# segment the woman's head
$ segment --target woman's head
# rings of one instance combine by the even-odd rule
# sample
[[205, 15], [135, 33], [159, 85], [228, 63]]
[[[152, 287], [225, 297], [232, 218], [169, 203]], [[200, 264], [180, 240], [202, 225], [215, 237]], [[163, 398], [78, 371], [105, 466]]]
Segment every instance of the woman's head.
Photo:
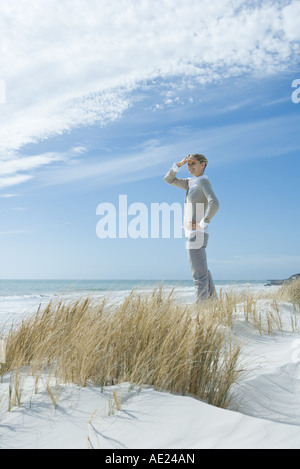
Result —
[[197, 177], [203, 174], [208, 163], [208, 162], [207, 158], [202, 154], [197, 153], [190, 155], [190, 156], [188, 160], [188, 167], [189, 171], [193, 176], [197, 176]]

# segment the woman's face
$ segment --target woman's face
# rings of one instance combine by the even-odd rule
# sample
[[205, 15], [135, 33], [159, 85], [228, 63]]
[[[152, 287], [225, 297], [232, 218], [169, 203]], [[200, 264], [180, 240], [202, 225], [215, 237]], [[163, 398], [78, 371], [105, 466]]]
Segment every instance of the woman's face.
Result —
[[205, 163], [200, 163], [196, 158], [192, 157], [191, 156], [188, 160], [188, 169], [191, 175], [197, 177], [203, 175], [203, 174], [205, 167]]

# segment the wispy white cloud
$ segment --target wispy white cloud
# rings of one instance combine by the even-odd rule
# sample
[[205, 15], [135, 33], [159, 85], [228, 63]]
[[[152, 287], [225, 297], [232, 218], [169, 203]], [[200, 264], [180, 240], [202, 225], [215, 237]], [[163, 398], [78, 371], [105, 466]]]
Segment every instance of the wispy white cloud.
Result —
[[6, 193], [8, 194], [3, 193], [5, 194], [0, 194], [0, 198], [9, 198], [18, 197], [18, 194]]
[[[42, 140], [54, 135], [58, 135], [83, 125], [104, 124], [119, 118], [132, 103], [130, 92], [155, 79], [172, 80], [173, 76], [180, 77], [187, 87], [191, 82], [206, 83], [224, 77], [234, 76], [244, 73], [270, 73], [282, 69], [299, 57], [300, 30], [298, 23], [300, 8], [298, 0], [257, 1], [251, 2], [240, 0], [159, 0], [116, 0], [112, 2], [101, 0], [17, 0], [10, 2], [0, 0], [1, 58], [1, 78], [6, 83], [6, 103], [1, 106], [0, 125], [0, 151], [1, 155], [13, 154], [25, 144]], [[177, 97], [175, 93], [166, 97], [165, 105], [175, 104]]]
[[25, 171], [27, 172], [34, 169], [44, 166], [56, 161], [61, 161], [64, 159], [62, 155], [50, 153], [46, 154], [19, 158], [12, 158], [1, 162], [0, 171], [0, 177]]
[[5, 188], [21, 184], [30, 180], [33, 177], [30, 175], [13, 175], [15, 176], [5, 177], [0, 177], [0, 189], [5, 189]]
[[[32, 180], [38, 173], [40, 185], [47, 186], [80, 182], [84, 184], [98, 184], [101, 180], [101, 187], [116, 183], [137, 181], [157, 176], [161, 176], [171, 163], [179, 160], [188, 153], [200, 152], [205, 153], [209, 160], [208, 170], [218, 166], [248, 159], [258, 160], [262, 158], [268, 158], [282, 156], [283, 158], [291, 152], [300, 151], [300, 144], [294, 138], [298, 131], [300, 120], [294, 115], [289, 115], [274, 118], [264, 119], [254, 122], [218, 126], [205, 129], [194, 128], [173, 129], [154, 138], [150, 138], [131, 148], [108, 157], [106, 153], [100, 151], [98, 157], [89, 156], [87, 147], [75, 147], [63, 153], [49, 153], [19, 158], [13, 157], [4, 159], [0, 165], [0, 190]], [[15, 194], [2, 194], [1, 197], [11, 197]], [[40, 170], [46, 167], [46, 171]]]
[[[4, 188], [18, 185], [28, 181], [33, 178], [37, 170], [43, 167], [56, 163], [67, 162], [72, 164], [75, 158], [84, 153], [85, 149], [82, 147], [75, 147], [68, 151], [63, 153], [47, 153], [38, 155], [18, 157], [14, 156], [4, 158], [0, 163], [0, 189], [4, 189]], [[14, 196], [14, 194], [3, 194], [0, 196], [5, 198]]]
[[119, 152], [118, 155], [109, 156], [101, 155], [97, 158], [86, 156], [75, 160], [76, 164], [54, 168], [50, 168], [39, 177], [43, 185], [53, 185], [88, 181], [89, 185], [101, 182], [101, 187], [110, 185], [141, 180], [164, 175], [174, 161], [178, 161], [189, 153], [201, 152], [207, 156], [209, 161], [208, 170], [223, 165], [228, 165], [243, 160], [251, 159], [257, 162], [261, 159], [282, 156], [282, 159], [291, 152], [300, 151], [300, 143], [294, 140], [294, 136], [298, 131], [300, 119], [294, 115], [275, 118], [264, 119], [254, 122], [218, 126], [206, 129], [192, 128], [175, 129], [153, 138], [149, 139], [138, 145], [133, 146], [130, 151]]

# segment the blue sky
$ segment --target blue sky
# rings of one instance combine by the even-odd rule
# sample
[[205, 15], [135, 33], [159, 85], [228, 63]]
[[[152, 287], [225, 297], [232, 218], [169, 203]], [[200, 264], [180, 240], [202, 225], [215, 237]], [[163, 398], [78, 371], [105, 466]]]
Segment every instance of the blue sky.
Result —
[[[142, 279], [191, 279], [184, 239], [98, 239], [96, 207], [103, 202], [111, 202], [118, 208], [119, 195], [126, 193], [129, 205], [138, 201], [150, 208], [152, 203], [184, 203], [184, 192], [165, 183], [163, 177], [173, 163], [194, 152], [204, 153], [209, 160], [207, 174], [220, 201], [220, 209], [211, 223], [208, 251], [209, 266], [215, 279], [255, 279], [284, 278], [300, 271], [299, 231], [300, 105], [292, 101], [293, 81], [300, 78], [299, 43], [299, 3], [294, 1], [197, 1], [124, 2], [120, 0], [108, 3], [91, 0], [88, 10], [84, 1], [38, 2], [17, 0], [10, 5], [0, 0], [0, 24], [4, 39], [0, 48], [2, 60], [0, 76], [6, 87], [5, 102], [0, 104], [0, 234], [1, 278]], [[187, 168], [182, 168], [179, 177], [188, 177]]]

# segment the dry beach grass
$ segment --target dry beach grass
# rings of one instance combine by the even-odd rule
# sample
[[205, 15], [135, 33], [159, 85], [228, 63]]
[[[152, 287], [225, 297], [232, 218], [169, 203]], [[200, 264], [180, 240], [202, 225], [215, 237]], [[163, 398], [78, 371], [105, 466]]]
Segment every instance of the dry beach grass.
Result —
[[43, 310], [39, 310], [34, 316], [11, 328], [6, 337], [6, 358], [5, 373], [25, 368], [38, 378], [45, 369], [61, 383], [73, 383], [83, 386], [90, 382], [102, 386], [124, 382], [152, 385], [156, 388], [183, 394], [190, 394], [203, 399], [214, 405], [225, 407], [228, 401], [228, 392], [232, 383], [236, 380], [238, 373], [237, 365], [240, 347], [231, 345], [226, 326], [220, 313], [221, 308], [214, 302], [198, 309], [191, 305], [187, 306], [176, 304], [171, 295], [166, 295], [159, 287], [149, 294], [142, 296], [133, 291], [121, 304], [114, 307], [108, 305], [105, 298], [100, 305], [88, 298], [72, 303], [51, 303]]
[[[84, 298], [75, 302], [52, 302], [44, 309], [39, 309], [36, 314], [11, 327], [10, 332], [0, 334], [6, 345], [6, 362], [1, 369], [1, 374], [11, 373], [12, 377], [10, 402], [14, 405], [19, 405], [21, 390], [20, 378], [24, 369], [38, 380], [44, 372], [60, 384], [73, 383], [83, 387], [89, 384], [104, 386], [126, 382], [138, 385], [148, 385], [175, 393], [192, 395], [216, 406], [226, 408], [230, 402], [230, 389], [241, 373], [239, 361], [241, 345], [232, 343], [231, 337], [236, 315], [243, 315], [244, 319], [263, 333], [271, 334], [282, 327], [278, 300], [294, 302], [295, 308], [299, 301], [300, 281], [284, 286], [268, 298], [273, 300], [271, 307], [262, 315], [259, 306], [260, 297], [247, 293], [221, 292], [219, 300], [212, 300], [200, 306], [179, 304], [171, 294], [166, 294], [160, 286], [148, 294], [141, 295], [134, 291], [119, 304], [113, 305], [106, 298], [100, 303], [91, 298]], [[49, 393], [52, 403], [56, 397]], [[298, 321], [291, 319], [294, 325]]]
[[288, 301], [295, 305], [300, 305], [300, 278], [297, 279], [291, 282], [284, 283], [280, 290], [279, 291], [279, 298], [284, 299], [282, 300]]

